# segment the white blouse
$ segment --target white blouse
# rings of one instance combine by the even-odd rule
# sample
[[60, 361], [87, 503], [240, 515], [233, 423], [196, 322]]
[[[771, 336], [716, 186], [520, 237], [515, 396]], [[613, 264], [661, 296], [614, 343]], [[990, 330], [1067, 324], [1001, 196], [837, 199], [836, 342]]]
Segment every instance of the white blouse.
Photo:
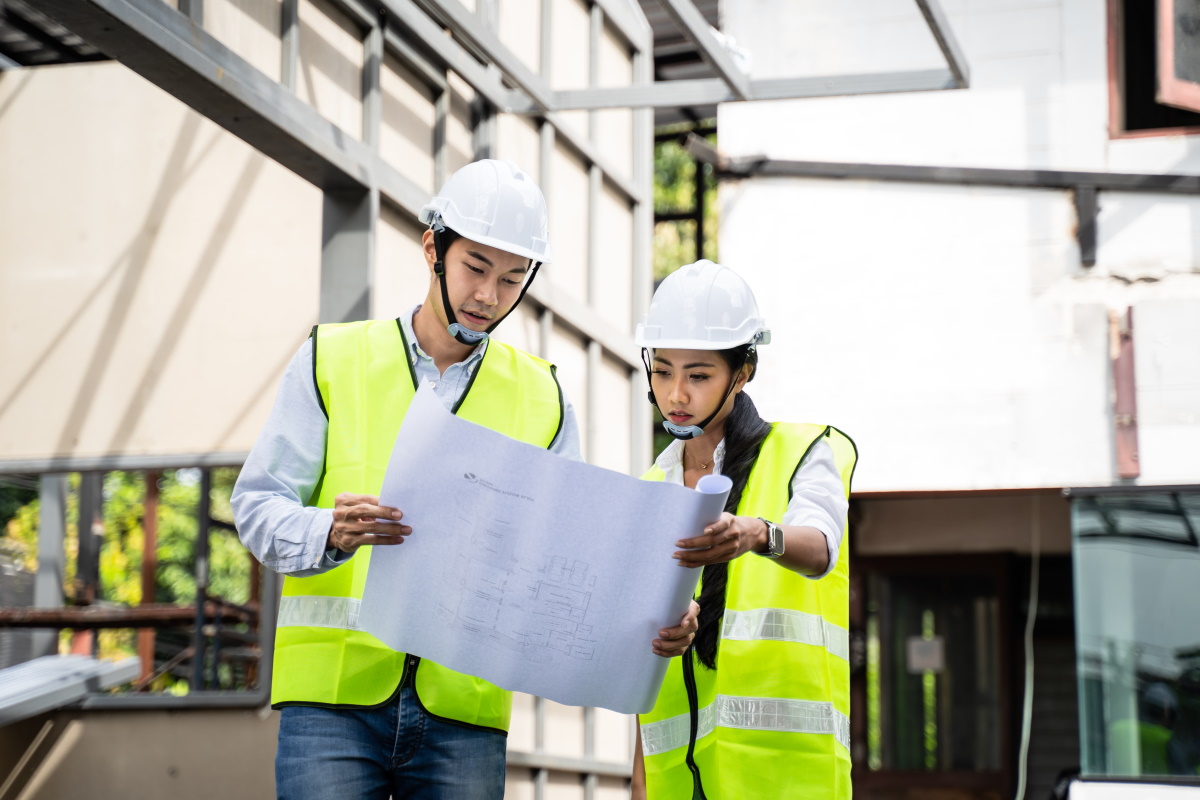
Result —
[[[818, 575], [805, 576], [814, 579], [821, 578], [835, 568], [842, 539], [848, 507], [840, 474], [836, 466], [832, 450], [826, 442], [819, 440], [809, 452], [792, 480], [792, 496], [782, 520], [771, 520], [780, 525], [813, 527], [821, 531], [826, 539], [829, 561], [826, 571]], [[666, 481], [682, 486], [684, 469], [683, 465], [684, 441], [674, 440], [657, 458], [655, 464], [664, 471]], [[725, 441], [721, 440], [714, 452], [713, 473], [720, 475], [725, 451]]]

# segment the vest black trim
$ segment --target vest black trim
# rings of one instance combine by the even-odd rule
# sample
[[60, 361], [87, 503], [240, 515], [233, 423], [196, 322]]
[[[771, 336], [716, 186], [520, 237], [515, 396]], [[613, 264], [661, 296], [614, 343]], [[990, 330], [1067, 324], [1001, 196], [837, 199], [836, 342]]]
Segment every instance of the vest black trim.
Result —
[[310, 331], [311, 349], [312, 375], [314, 388], [318, 401], [319, 406], [328, 421], [329, 415], [321, 393], [320, 386], [317, 377], [317, 333], [318, 325], [314, 325]]

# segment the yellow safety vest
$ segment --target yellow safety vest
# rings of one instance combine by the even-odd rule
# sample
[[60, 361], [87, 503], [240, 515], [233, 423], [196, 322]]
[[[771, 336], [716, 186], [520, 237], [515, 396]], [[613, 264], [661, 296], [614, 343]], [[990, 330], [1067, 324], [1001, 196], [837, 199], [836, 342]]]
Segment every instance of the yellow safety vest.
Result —
[[[488, 682], [394, 650], [357, 627], [357, 618], [373, 548], [361, 547], [353, 559], [327, 572], [313, 577], [285, 577], [276, 634], [272, 705], [377, 706], [388, 701], [404, 681], [412, 681], [420, 703], [430, 714], [460, 723], [507, 731], [511, 713], [511, 693]], [[394, 442], [416, 389], [416, 376], [410, 361], [408, 342], [397, 319], [315, 326], [313, 333], [314, 372], [320, 400], [328, 418], [325, 467], [310, 504], [331, 509], [338, 494], [348, 492], [378, 495]], [[492, 339], [464, 394], [453, 410], [457, 415], [524, 442], [549, 448], [561, 428], [563, 417], [562, 395], [553, 365]]]
[[[714, 671], [702, 665], [692, 652], [671, 662], [654, 710], [641, 716], [640, 726], [648, 800], [775, 798], [847, 800], [851, 797], [849, 733], [848, 540], [844, 535], [834, 571], [816, 581], [750, 553], [729, 563], [724, 614]], [[848, 497], [857, 454], [853, 442], [836, 428], [807, 424], [775, 423], [763, 444], [742, 495], [737, 514], [781, 521], [791, 496], [791, 480], [812, 446], [822, 438], [831, 446]], [[643, 478], [662, 481], [664, 473], [656, 465]]]

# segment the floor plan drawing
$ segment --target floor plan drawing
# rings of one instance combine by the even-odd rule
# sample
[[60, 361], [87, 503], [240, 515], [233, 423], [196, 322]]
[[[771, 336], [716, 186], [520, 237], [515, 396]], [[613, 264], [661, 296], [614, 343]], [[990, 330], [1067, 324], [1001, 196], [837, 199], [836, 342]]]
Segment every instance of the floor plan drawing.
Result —
[[502, 566], [495, 565], [497, 548], [487, 546], [499, 541], [504, 533], [483, 530], [472, 534], [471, 541], [483, 551], [476, 555], [460, 554], [444, 574], [447, 584], [459, 587], [451, 596], [455, 603], [443, 602], [436, 608], [440, 621], [452, 627], [478, 634], [484, 643], [518, 652], [530, 661], [545, 663], [557, 657], [566, 657], [583, 662], [590, 661], [596, 653], [599, 631], [607, 628], [607, 615], [592, 606], [592, 590], [596, 581], [587, 562], [560, 555], [544, 557], [540, 566], [532, 567], [521, 559], [511, 558]]

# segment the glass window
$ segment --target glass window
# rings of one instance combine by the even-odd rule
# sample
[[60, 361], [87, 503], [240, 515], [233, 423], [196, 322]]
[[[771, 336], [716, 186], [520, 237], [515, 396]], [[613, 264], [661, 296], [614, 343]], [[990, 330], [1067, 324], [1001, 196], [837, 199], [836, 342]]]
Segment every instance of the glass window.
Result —
[[1196, 622], [1200, 601], [1200, 493], [1161, 491], [1074, 497], [1072, 508], [1082, 767], [1085, 776], [1200, 775], [1200, 623]]
[[963, 771], [990, 771], [1000, 768], [1000, 731], [997, 686], [999, 603], [994, 575], [872, 574], [868, 577], [868, 603], [866, 625], [867, 743], [870, 770]]

